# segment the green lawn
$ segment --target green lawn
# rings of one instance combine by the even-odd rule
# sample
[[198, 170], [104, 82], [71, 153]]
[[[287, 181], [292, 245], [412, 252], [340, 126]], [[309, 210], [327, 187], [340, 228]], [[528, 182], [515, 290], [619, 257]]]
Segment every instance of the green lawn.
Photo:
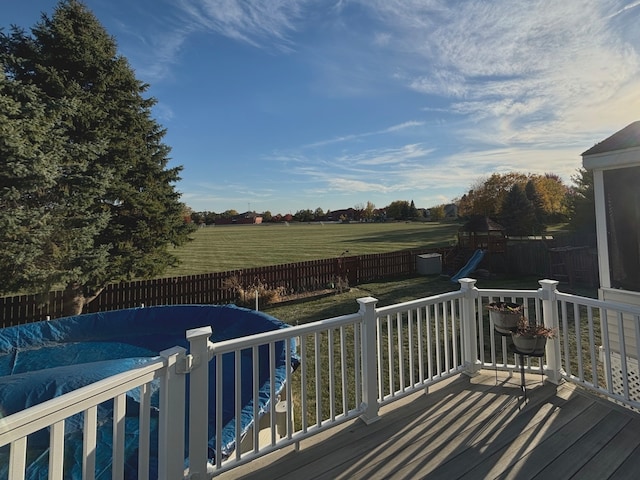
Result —
[[[292, 325], [301, 324], [341, 315], [355, 313], [358, 309], [357, 298], [371, 296], [379, 299], [378, 306], [384, 306], [458, 290], [461, 285], [451, 282], [448, 278], [441, 276], [417, 276], [412, 276], [362, 284], [352, 288], [348, 292], [316, 298], [309, 298], [285, 304], [275, 304], [264, 307], [264, 312]], [[503, 277], [496, 279], [479, 279], [476, 285], [479, 288], [536, 289], [540, 287], [537, 276], [527, 276], [525, 277]], [[580, 293], [592, 297], [595, 293], [593, 288]]]
[[337, 257], [347, 250], [349, 255], [356, 255], [387, 252], [413, 248], [447, 246], [455, 243], [459, 223], [432, 223], [421, 223], [320, 224], [275, 224], [232, 226], [211, 226], [199, 229], [193, 235], [193, 240], [186, 245], [172, 250], [182, 263], [177, 267], [166, 271], [163, 276], [179, 276], [287, 263]]

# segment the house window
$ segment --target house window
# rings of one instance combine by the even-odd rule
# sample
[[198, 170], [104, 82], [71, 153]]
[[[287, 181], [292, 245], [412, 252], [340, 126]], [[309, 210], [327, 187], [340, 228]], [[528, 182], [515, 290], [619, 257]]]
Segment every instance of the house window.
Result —
[[640, 167], [604, 170], [603, 174], [606, 209], [607, 231], [609, 250], [610, 278], [612, 287], [632, 291], [640, 291]]

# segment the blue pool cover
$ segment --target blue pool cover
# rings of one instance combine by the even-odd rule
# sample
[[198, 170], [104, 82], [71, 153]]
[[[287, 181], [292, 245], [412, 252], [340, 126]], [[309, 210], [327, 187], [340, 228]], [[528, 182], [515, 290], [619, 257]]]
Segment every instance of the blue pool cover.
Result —
[[[174, 346], [189, 348], [185, 336], [186, 330], [206, 326], [212, 326], [211, 342], [215, 342], [287, 327], [284, 323], [263, 313], [233, 306], [182, 305], [140, 308], [90, 314], [0, 329], [0, 426], [3, 417], [102, 379], [157, 359], [160, 352]], [[242, 353], [241, 372], [236, 372], [232, 353], [223, 357], [223, 424], [222, 441], [224, 455], [230, 454], [235, 447], [235, 427], [234, 422], [235, 394], [233, 386], [237, 374], [242, 379], [242, 429], [246, 432], [254, 423], [252, 397], [253, 374], [251, 356], [249, 351]], [[97, 479], [111, 478], [110, 462], [112, 443], [112, 402], [107, 402], [98, 408]], [[76, 415], [65, 422], [65, 478], [81, 478], [82, 454], [82, 415]], [[138, 413], [139, 401], [137, 388], [127, 395], [126, 440], [126, 478], [137, 478]], [[28, 437], [27, 479], [47, 478], [49, 432], [42, 431]], [[270, 408], [270, 376], [267, 346], [259, 348], [259, 411], [264, 412]], [[209, 363], [209, 451], [212, 458], [215, 445], [215, 360]], [[285, 342], [277, 342], [276, 350], [275, 392], [281, 392], [286, 377]], [[152, 445], [157, 444], [158, 385], [154, 385], [152, 399]], [[7, 478], [9, 449], [7, 445], [0, 449], [0, 479]], [[156, 478], [157, 452], [152, 450], [151, 478]], [[297, 367], [297, 357], [293, 356], [293, 368]]]

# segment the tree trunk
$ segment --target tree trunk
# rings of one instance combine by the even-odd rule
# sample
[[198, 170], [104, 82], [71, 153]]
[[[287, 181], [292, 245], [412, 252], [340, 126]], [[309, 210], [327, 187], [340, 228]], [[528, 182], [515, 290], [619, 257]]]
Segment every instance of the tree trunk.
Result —
[[99, 288], [94, 292], [89, 293], [85, 292], [85, 288], [83, 285], [76, 283], [69, 283], [66, 287], [63, 293], [63, 316], [73, 316], [82, 314], [83, 308], [100, 294], [103, 288]]

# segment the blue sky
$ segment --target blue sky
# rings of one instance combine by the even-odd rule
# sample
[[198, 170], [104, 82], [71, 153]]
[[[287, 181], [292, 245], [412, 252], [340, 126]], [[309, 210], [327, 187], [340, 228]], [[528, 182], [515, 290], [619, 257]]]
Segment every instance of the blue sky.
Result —
[[[128, 58], [139, 79], [151, 84], [149, 94], [159, 100], [153, 114], [168, 131], [164, 141], [172, 148], [172, 162], [185, 166], [179, 188], [183, 201], [195, 210], [256, 210], [282, 214], [308, 208], [337, 209], [372, 202], [380, 208], [395, 200], [414, 200], [417, 206], [426, 208], [450, 201], [493, 172], [557, 173], [568, 183], [581, 164], [580, 153], [640, 117], [640, 0], [604, 0], [560, 1], [329, 0], [86, 0], [86, 4], [116, 40], [121, 53]], [[0, 24], [30, 27], [38, 21], [40, 12], [52, 13], [56, 0], [1, 1]]]

